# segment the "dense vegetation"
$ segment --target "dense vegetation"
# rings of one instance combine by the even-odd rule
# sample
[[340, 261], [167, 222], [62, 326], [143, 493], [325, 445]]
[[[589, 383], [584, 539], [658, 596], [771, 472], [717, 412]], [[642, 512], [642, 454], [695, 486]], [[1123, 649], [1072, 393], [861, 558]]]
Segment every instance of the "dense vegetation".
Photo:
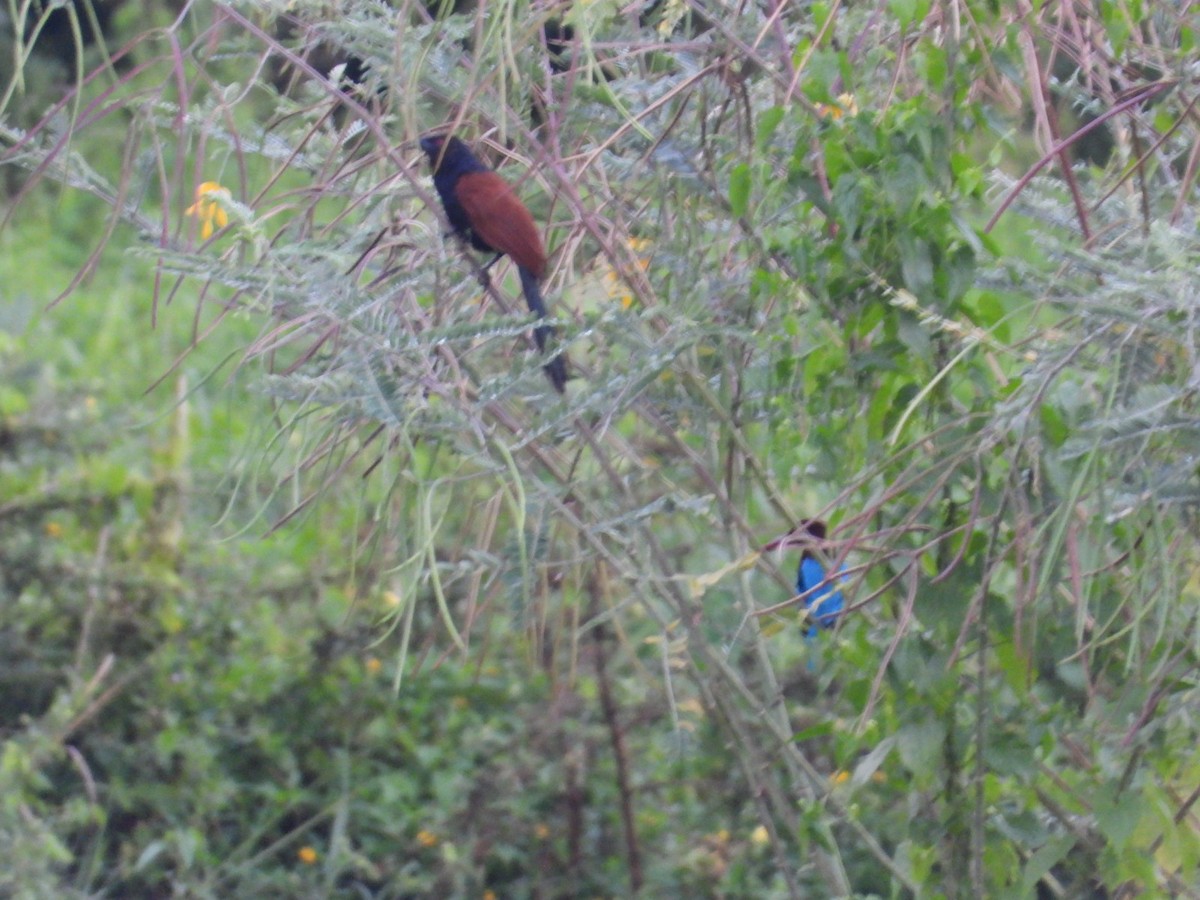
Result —
[[[0, 895], [19, 897], [969, 897], [1200, 897], [1200, 543], [1200, 346], [1196, 20], [1183, 3], [1143, 2], [615, 3], [443, 2], [53, 4], [16, 0], [6, 9], [0, 147], [6, 190], [0, 240], [0, 741]], [[449, 122], [499, 169], [543, 222], [552, 265], [545, 287], [576, 374], [561, 398], [544, 381], [508, 263], [480, 287], [480, 259], [450, 239], [415, 138]], [[792, 594], [796, 557], [758, 548], [813, 515], [829, 521], [826, 563], [847, 566], [847, 611], [835, 630], [806, 641], [805, 604]]]

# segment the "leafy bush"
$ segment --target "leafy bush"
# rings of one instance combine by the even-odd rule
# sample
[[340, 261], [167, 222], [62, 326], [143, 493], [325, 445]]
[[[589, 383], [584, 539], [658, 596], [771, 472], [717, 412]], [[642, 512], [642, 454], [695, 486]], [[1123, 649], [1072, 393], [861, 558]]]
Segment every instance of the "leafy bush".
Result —
[[[195, 5], [112, 52], [31, 125], [0, 121], [4, 161], [23, 173], [8, 221], [31, 230], [49, 181], [67, 186], [48, 252], [77, 268], [60, 308], [121, 309], [122, 323], [51, 356], [92, 360], [59, 381], [20, 328], [6, 328], [0, 509], [6, 644], [15, 649], [5, 699], [4, 839], [22, 851], [4, 889], [161, 895], [584, 896], [1065, 896], [1187, 893], [1200, 861], [1195, 815], [1196, 548], [1194, 218], [1193, 24], [1169, 3], [1010, 8], [989, 4], [724, 8], [664, 3], [631, 16], [607, 4], [576, 4], [549, 30], [545, 10], [511, 2], [468, 8], [362, 2], [338, 10]], [[527, 199], [553, 250], [547, 289], [578, 376], [562, 400], [546, 392], [504, 263], [479, 290], [480, 263], [448, 240], [413, 138], [452, 121]], [[835, 631], [809, 642], [787, 560], [758, 552], [765, 538], [813, 515], [830, 521], [825, 561], [848, 566], [848, 613]], [[77, 379], [101, 380], [129, 352], [131, 392], [166, 372], [168, 424], [138, 432], [146, 401], [94, 412]], [[147, 310], [164, 323], [159, 356], [126, 335]], [[1073, 162], [1084, 135], [1111, 139]]]

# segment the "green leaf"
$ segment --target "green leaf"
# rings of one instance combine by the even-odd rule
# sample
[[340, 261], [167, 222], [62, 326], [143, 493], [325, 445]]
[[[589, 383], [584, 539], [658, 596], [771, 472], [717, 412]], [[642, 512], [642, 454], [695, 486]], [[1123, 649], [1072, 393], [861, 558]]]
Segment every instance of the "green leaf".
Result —
[[745, 215], [748, 209], [751, 186], [751, 175], [749, 165], [740, 162], [732, 171], [730, 181], [729, 198], [733, 214], [739, 217]]
[[1109, 792], [1098, 791], [1094, 803], [1094, 810], [1097, 826], [1116, 850], [1122, 849], [1132, 836], [1142, 814], [1142, 805], [1140, 796], [1128, 791], [1114, 800]]
[[819, 33], [823, 30], [828, 20], [831, 11], [829, 3], [821, 2], [815, 2], [811, 4], [809, 12], [812, 22], [812, 33]]
[[918, 885], [925, 885], [929, 880], [938, 857], [937, 852], [934, 848], [913, 843], [906, 839], [898, 845], [894, 858], [897, 867], [908, 875], [910, 879]]
[[901, 268], [905, 286], [920, 299], [928, 299], [933, 283], [933, 265], [929, 246], [925, 241], [915, 238], [909, 233], [904, 233], [899, 242]]
[[927, 719], [921, 722], [911, 723], [902, 727], [898, 734], [898, 749], [902, 762], [915, 775], [928, 777], [933, 775], [942, 766], [942, 749], [946, 735], [945, 726], [939, 720]]
[[1070, 835], [1060, 835], [1051, 839], [1030, 856], [1026, 864], [1022, 878], [1025, 893], [1032, 894], [1038, 882], [1050, 871], [1052, 867], [1063, 859], [1076, 843], [1076, 839]]
[[1030, 664], [1027, 656], [1018, 652], [1016, 643], [1012, 641], [1006, 641], [998, 644], [993, 651], [993, 658], [998, 669], [1002, 674], [1007, 685], [1015, 692], [1027, 691], [1030, 675]]
[[798, 742], [828, 735], [833, 733], [834, 729], [834, 723], [827, 720], [818, 723], [797, 733], [793, 736], [793, 740]]
[[784, 111], [782, 107], [774, 106], [760, 114], [756, 131], [756, 145], [760, 150], [766, 146], [784, 117]]
[[1048, 441], [1055, 447], [1061, 446], [1070, 433], [1068, 427], [1060, 413], [1050, 403], [1043, 403], [1040, 408], [1040, 416], [1043, 432]]
[[968, 313], [976, 324], [985, 329], [994, 329], [1006, 314], [1005, 306], [999, 297], [992, 291], [974, 291], [969, 294], [969, 304]]
[[968, 196], [974, 196], [981, 190], [984, 184], [984, 176], [982, 167], [978, 165], [974, 158], [964, 153], [953, 153], [950, 159], [952, 172], [958, 189]]
[[817, 50], [809, 58], [802, 90], [813, 102], [830, 103], [834, 95], [831, 89], [833, 82], [841, 77], [840, 59], [838, 52], [826, 50]]
[[166, 844], [161, 840], [153, 840], [146, 846], [138, 857], [134, 865], [134, 870], [139, 871], [150, 865], [159, 856], [166, 850]]
[[854, 769], [851, 783], [855, 786], [863, 785], [868, 782], [875, 773], [881, 768], [894, 747], [896, 742], [895, 737], [890, 737], [881, 741], [864, 757], [858, 763]]
[[916, 22], [920, 22], [927, 16], [930, 6], [929, 0], [890, 0], [889, 7], [898, 20], [902, 28], [906, 28]]
[[942, 48], [927, 44], [924, 56], [924, 72], [929, 83], [926, 90], [930, 92], [939, 92], [944, 91], [948, 69], [946, 53]]

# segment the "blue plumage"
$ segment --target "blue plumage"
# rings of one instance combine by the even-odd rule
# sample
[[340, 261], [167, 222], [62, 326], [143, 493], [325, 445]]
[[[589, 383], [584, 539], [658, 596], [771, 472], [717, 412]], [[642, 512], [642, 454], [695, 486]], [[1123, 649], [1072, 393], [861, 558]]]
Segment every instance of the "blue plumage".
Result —
[[806, 634], [806, 639], [815, 640], [821, 628], [830, 629], [835, 626], [845, 607], [844, 598], [838, 584], [848, 580], [845, 564], [840, 565], [837, 576], [829, 576], [822, 561], [813, 551], [814, 546], [819, 550], [826, 540], [827, 532], [826, 524], [818, 519], [808, 519], [803, 521], [787, 534], [765, 545], [764, 550], [792, 547], [804, 548], [797, 574], [796, 587], [797, 595], [802, 596], [812, 623]]
[[[845, 581], [847, 576], [842, 574], [840, 579], [828, 578], [825, 568], [817, 558], [806, 550], [798, 567], [796, 587], [797, 593], [805, 597], [804, 601], [813, 619], [814, 623], [807, 632], [807, 637], [815, 639], [820, 628], [830, 629], [836, 625], [837, 620], [844, 608], [844, 598], [841, 590], [834, 588], [838, 580]], [[844, 565], [841, 570], [844, 573]]]

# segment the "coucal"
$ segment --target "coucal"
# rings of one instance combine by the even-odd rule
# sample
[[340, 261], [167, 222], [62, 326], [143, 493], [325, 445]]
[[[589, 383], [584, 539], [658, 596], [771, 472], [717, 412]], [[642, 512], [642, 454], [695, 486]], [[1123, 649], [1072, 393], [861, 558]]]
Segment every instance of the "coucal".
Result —
[[[812, 640], [818, 633], [818, 628], [833, 628], [844, 608], [844, 600], [841, 590], [837, 589], [835, 577], [827, 575], [824, 565], [811, 548], [825, 540], [827, 531], [825, 522], [817, 519], [810, 519], [801, 522], [794, 530], [762, 547], [764, 551], [799, 546], [804, 548], [797, 574], [796, 589], [798, 595], [802, 595], [810, 616], [814, 622], [806, 636]], [[843, 573], [840, 580], [845, 581], [847, 576]]]
[[[548, 313], [539, 288], [546, 266], [546, 255], [540, 235], [529, 210], [516, 196], [507, 182], [477, 158], [457, 136], [431, 135], [420, 138], [420, 145], [429, 158], [435, 185], [452, 228], [478, 250], [497, 254], [489, 264], [507, 254], [517, 267], [524, 295], [530, 310], [540, 318], [546, 318]], [[566, 357], [560, 351], [542, 367], [555, 389], [562, 394], [567, 378]], [[540, 324], [533, 329], [537, 348], [544, 352], [548, 338], [556, 333], [552, 325]]]

